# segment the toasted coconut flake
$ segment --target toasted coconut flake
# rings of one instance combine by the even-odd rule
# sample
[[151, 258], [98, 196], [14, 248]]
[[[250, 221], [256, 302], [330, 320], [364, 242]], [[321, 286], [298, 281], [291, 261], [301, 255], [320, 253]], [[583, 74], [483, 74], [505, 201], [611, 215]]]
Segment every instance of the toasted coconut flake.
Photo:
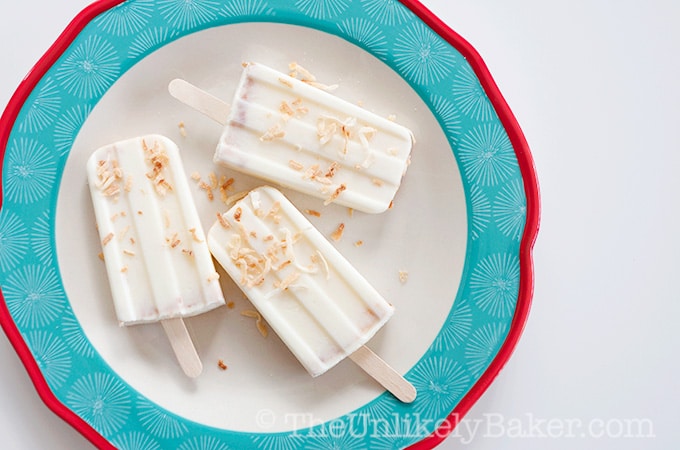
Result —
[[225, 371], [229, 368], [228, 367], [224, 362], [222, 359], [219, 359], [217, 363], [218, 368], [223, 371]]
[[210, 186], [213, 190], [218, 188], [218, 180], [216, 175], [214, 172], [210, 172], [209, 174]]
[[339, 163], [337, 161], [333, 161], [330, 165], [325, 175], [326, 178], [330, 178], [334, 177], [334, 176], [337, 171], [339, 167]]
[[285, 131], [281, 129], [280, 124], [276, 124], [267, 130], [265, 134], [260, 137], [260, 141], [264, 142], [268, 142], [273, 141], [277, 139], [282, 139], [285, 135]]
[[277, 287], [282, 291], [283, 291], [287, 290], [290, 285], [297, 281], [300, 276], [300, 272], [293, 272], [287, 277], [279, 283]]
[[369, 143], [373, 138], [377, 132], [376, 128], [369, 127], [361, 127], [358, 132], [359, 139], [361, 143], [364, 148], [369, 148]]
[[317, 255], [322, 264], [322, 266], [326, 275], [326, 280], [330, 279], [330, 269], [327, 261], [323, 254], [317, 249], [315, 255]]
[[400, 270], [398, 273], [399, 279], [402, 284], [407, 282], [409, 274], [408, 271], [404, 270]]
[[353, 218], [354, 214], [354, 208], [349, 207], [348, 210], [348, 216], [351, 218]]
[[276, 216], [279, 213], [281, 205], [279, 201], [275, 201], [272, 205], [272, 206], [270, 210], [267, 215], [268, 217], [272, 218]]
[[234, 214], [233, 216], [235, 221], [239, 222], [241, 219], [242, 213], [242, 209], [241, 207], [237, 207], [235, 210]]
[[99, 252], [98, 254], [98, 258], [103, 261], [105, 260], [103, 252]]
[[194, 255], [194, 254], [193, 250], [189, 249], [182, 249], [182, 253], [187, 256], [189, 257], [193, 257]]
[[264, 322], [261, 315], [257, 311], [251, 310], [245, 310], [241, 311], [241, 315], [247, 317], [256, 319], [255, 323], [258, 330], [262, 336], [266, 338], [268, 334], [268, 331]]
[[293, 86], [293, 83], [288, 79], [287, 78], [279, 77], [278, 80], [280, 83], [290, 88], [294, 87]]
[[127, 193], [131, 192], [132, 188], [132, 184], [133, 180], [131, 175], [129, 175], [126, 179], [125, 185], [124, 188], [125, 192]]
[[197, 233], [197, 229], [195, 228], [190, 228], [189, 231], [191, 233], [192, 239], [196, 242], [201, 243], [205, 241], [199, 237]]
[[268, 331], [264, 322], [261, 318], [257, 320], [256, 321], [256, 326], [261, 335], [265, 338], [268, 336]]
[[279, 107], [279, 110], [283, 115], [284, 120], [287, 120], [294, 116], [295, 112], [291, 106], [286, 101], [282, 101]]
[[228, 301], [226, 304], [227, 308], [232, 309], [235, 307], [235, 303], [232, 301]]
[[337, 123], [333, 122], [329, 122], [326, 118], [319, 118], [317, 121], [317, 136], [319, 141], [322, 146], [328, 143], [338, 131], [338, 127]]
[[97, 167], [97, 178], [96, 187], [102, 192], [104, 196], [114, 197], [120, 193], [120, 182], [122, 178], [122, 172], [118, 165], [117, 159], [108, 159], [99, 161]]
[[169, 160], [166, 150], [159, 141], [154, 141], [153, 146], [149, 147], [143, 138], [142, 144], [145, 154], [146, 163], [152, 168], [146, 175], [152, 182], [157, 193], [161, 196], [165, 196], [168, 192], [173, 190], [173, 188], [167, 180], [167, 168]]
[[272, 241], [274, 238], [274, 236], [270, 234], [270, 235], [265, 236], [263, 239], [263, 241], [268, 242], [268, 241]]
[[197, 182], [201, 180], [201, 175], [196, 171], [191, 174], [191, 178], [195, 181], [197, 181]]
[[183, 137], [186, 137], [187, 135], [187, 134], [184, 122], [179, 122], [178, 126], [180, 135]]
[[181, 242], [181, 241], [178, 237], [178, 233], [174, 233], [174, 235], [168, 238], [166, 236], [166, 243], [172, 248], [176, 248]]
[[214, 196], [212, 187], [207, 183], [203, 181], [199, 181], [199, 188], [205, 191], [207, 196], [210, 201], [214, 201]]
[[130, 250], [124, 249], [123, 252], [124, 255], [131, 256], [135, 256], [135, 252]]
[[289, 258], [282, 263], [273, 269], [276, 273], [277, 272], [283, 269], [289, 265], [293, 263], [292, 262]]
[[207, 281], [209, 282], [213, 282], [219, 280], [220, 277], [218, 273], [217, 272], [213, 272], [207, 277]]
[[363, 246], [364, 243], [363, 240], [359, 240], [357, 241], [353, 244], [357, 247]]
[[369, 152], [364, 160], [360, 165], [359, 169], [365, 169], [371, 167], [375, 161], [375, 155], [371, 152]]
[[121, 269], [120, 271], [123, 273], [126, 273], [128, 270], [128, 266], [126, 265], [124, 265]]
[[306, 208], [305, 213], [311, 216], [317, 217], [321, 217], [321, 213], [319, 211], [308, 209], [307, 210]]
[[222, 203], [226, 203], [228, 198], [227, 192], [228, 192], [234, 182], [234, 178], [227, 178], [226, 176], [222, 175], [219, 182], [220, 196], [220, 200], [222, 200]]
[[242, 191], [237, 193], [236, 193], [226, 198], [224, 202], [225, 204], [230, 205], [242, 199], [246, 196], [247, 196], [249, 192], [247, 191]]
[[394, 204], [393, 200], [391, 200], [389, 205], [388, 208], [389, 209], [391, 210], [393, 208]]
[[114, 233], [111, 232], [104, 237], [102, 241], [102, 246], [106, 246], [114, 237]]
[[304, 170], [304, 166], [300, 163], [294, 160], [290, 160], [289, 163], [289, 167], [297, 171], [301, 171]]
[[305, 80], [301, 80], [305, 83], [309, 85], [324, 91], [331, 92], [335, 90], [340, 86], [336, 84], [330, 85], [328, 85], [314, 81]]
[[230, 189], [230, 188], [236, 180], [232, 177], [228, 178], [226, 176], [222, 175], [220, 179], [220, 189], [226, 189], [224, 190]]
[[336, 229], [331, 235], [331, 239], [337, 242], [341, 239], [344, 233], [345, 224], [344, 223], [340, 223]]
[[328, 205], [336, 200], [340, 195], [343, 192], [347, 189], [346, 185], [343, 183], [334, 191], [328, 199], [324, 201], [324, 205]]
[[316, 77], [303, 67], [295, 62], [290, 62], [289, 67], [290, 72], [289, 75], [293, 78], [297, 78], [303, 81], [316, 81]]
[[216, 216], [218, 221], [223, 228], [227, 229], [231, 228], [231, 227], [227, 221], [224, 218], [222, 214], [218, 212]]
[[376, 186], [380, 187], [383, 186], [384, 183], [383, 180], [376, 178], [372, 178], [371, 182]]

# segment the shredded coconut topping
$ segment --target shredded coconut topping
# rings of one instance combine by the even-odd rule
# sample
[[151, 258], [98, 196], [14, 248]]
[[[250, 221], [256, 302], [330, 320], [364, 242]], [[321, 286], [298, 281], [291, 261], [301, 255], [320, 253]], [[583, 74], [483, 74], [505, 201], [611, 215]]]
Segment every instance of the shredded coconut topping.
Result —
[[120, 181], [123, 175], [122, 170], [119, 168], [117, 160], [107, 159], [98, 161], [97, 169], [96, 171], [98, 180], [96, 185], [103, 194], [108, 197], [112, 197], [117, 196], [120, 192]]
[[114, 235], [113, 233], [109, 233], [103, 238], [102, 242], [102, 246], [106, 246], [114, 237]]
[[161, 196], [165, 196], [168, 192], [173, 190], [173, 188], [166, 178], [168, 174], [166, 169], [169, 163], [169, 158], [165, 149], [158, 141], [154, 141], [152, 148], [148, 146], [145, 140], [142, 140], [142, 146], [144, 150], [147, 164], [152, 168], [146, 175], [152, 182], [157, 193]]
[[240, 312], [242, 316], [256, 319], [255, 323], [258, 330], [261, 335], [266, 338], [268, 334], [268, 331], [265, 324], [263, 319], [259, 312], [252, 310], [245, 310]]
[[328, 205], [336, 200], [340, 195], [343, 192], [347, 189], [346, 185], [343, 183], [334, 191], [328, 199], [324, 201], [324, 205]]
[[276, 124], [268, 129], [265, 134], [260, 137], [260, 141], [264, 142], [268, 142], [273, 141], [277, 139], [282, 139], [285, 135], [285, 131], [281, 129], [281, 124]]
[[336, 229], [331, 235], [331, 239], [337, 242], [338, 241], [342, 238], [344, 231], [345, 225], [344, 223], [340, 223]]

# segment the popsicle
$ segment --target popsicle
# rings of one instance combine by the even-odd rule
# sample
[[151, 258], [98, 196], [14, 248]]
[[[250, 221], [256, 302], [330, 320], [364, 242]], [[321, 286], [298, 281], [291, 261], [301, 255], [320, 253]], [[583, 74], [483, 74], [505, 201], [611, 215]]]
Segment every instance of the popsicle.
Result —
[[259, 63], [247, 63], [244, 68], [231, 106], [183, 80], [173, 80], [168, 87], [174, 97], [211, 117], [225, 126], [214, 156], [216, 163], [322, 199], [325, 204], [334, 203], [369, 213], [379, 213], [389, 209], [408, 167], [413, 143], [413, 133], [405, 127], [340, 98], [324, 90], [306, 70], [295, 64], [291, 64], [291, 73], [301, 79], [277, 71]]
[[416, 394], [412, 385], [370, 350], [365, 345], [393, 314], [394, 309], [344, 257], [323, 236], [290, 202], [281, 192], [272, 187], [264, 186], [251, 191], [218, 219], [208, 232], [208, 245], [214, 257], [251, 301], [266, 321], [313, 377], [323, 374], [348, 356], [403, 402], [412, 402]]
[[224, 304], [224, 297], [206, 240], [189, 188], [177, 146], [168, 138], [158, 135], [148, 135], [108, 145], [95, 151], [87, 161], [87, 174], [101, 245], [117, 318], [121, 326], [161, 321], [183, 370], [193, 378], [201, 373], [202, 366], [182, 318], [203, 313]]

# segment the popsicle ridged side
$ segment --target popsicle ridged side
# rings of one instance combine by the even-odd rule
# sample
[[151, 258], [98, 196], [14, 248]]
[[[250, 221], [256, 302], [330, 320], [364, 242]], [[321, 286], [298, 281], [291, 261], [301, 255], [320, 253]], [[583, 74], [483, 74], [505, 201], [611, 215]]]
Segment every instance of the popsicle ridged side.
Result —
[[261, 187], [251, 192], [221, 217], [209, 231], [208, 244], [213, 255], [248, 297], [267, 322], [313, 377], [320, 375], [365, 344], [387, 321], [393, 313], [393, 308], [369, 283], [313, 226], [278, 190], [270, 187]]
[[[385, 211], [393, 200], [408, 166], [414, 138], [407, 128], [329, 93], [315, 86], [256, 63], [251, 63], [245, 67], [232, 103], [226, 126], [215, 153], [215, 162], [325, 200], [366, 212], [377, 213]], [[340, 188], [341, 192], [334, 198], [333, 194]]]
[[87, 172], [102, 249], [117, 316], [121, 326], [191, 316], [205, 312], [224, 304], [224, 298], [183, 168], [178, 147], [164, 136], [152, 135], [121, 142], [101, 148], [94, 152], [88, 161]]

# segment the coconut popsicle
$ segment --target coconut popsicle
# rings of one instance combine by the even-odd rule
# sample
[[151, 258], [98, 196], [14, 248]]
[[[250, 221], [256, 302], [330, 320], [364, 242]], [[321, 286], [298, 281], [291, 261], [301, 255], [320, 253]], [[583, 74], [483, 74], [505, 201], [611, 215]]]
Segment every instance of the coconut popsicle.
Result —
[[364, 346], [393, 314], [394, 309], [369, 283], [277, 189], [265, 186], [253, 190], [219, 218], [208, 232], [208, 245], [214, 257], [251, 301], [263, 317], [313, 377], [323, 374], [342, 360], [349, 356], [402, 401], [411, 402], [415, 397], [415, 391], [409, 383]]
[[161, 321], [184, 371], [193, 377], [201, 373], [202, 366], [182, 318], [204, 313], [224, 304], [224, 298], [183, 168], [178, 148], [170, 139], [159, 135], [149, 135], [115, 143], [96, 150], [89, 158], [87, 164], [88, 181], [110, 287], [119, 324], [124, 326]]
[[174, 80], [169, 85], [170, 94], [225, 125], [214, 156], [216, 163], [322, 199], [325, 204], [335, 203], [368, 213], [379, 213], [388, 209], [408, 168], [414, 135], [405, 127], [327, 92], [308, 71], [296, 64], [291, 64], [289, 74], [285, 74], [258, 63], [246, 63], [230, 108], [218, 99], [201, 91], [183, 80]]

